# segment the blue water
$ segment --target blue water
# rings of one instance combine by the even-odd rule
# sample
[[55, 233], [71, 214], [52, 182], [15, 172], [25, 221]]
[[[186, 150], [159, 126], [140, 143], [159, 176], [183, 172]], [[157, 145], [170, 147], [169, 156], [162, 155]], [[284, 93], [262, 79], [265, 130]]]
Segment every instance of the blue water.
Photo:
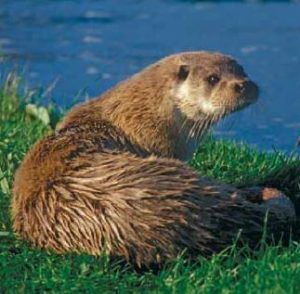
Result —
[[231, 117], [214, 132], [219, 136], [244, 141], [261, 149], [291, 151], [295, 150], [295, 143], [300, 133], [300, 7], [297, 3], [287, 2], [266, 3], [258, 2], [207, 3], [199, 1], [143, 0], [108, 0], [104, 1], [88, 0], [67, 1], [41, 0], [0, 0], [0, 71], [4, 72], [17, 65], [20, 71], [25, 69], [26, 82], [32, 87], [41, 86], [46, 87], [57, 81], [52, 94], [56, 103], [69, 106], [77, 95], [81, 99], [98, 95], [119, 81], [138, 71], [146, 65], [168, 54], [186, 50], [206, 50], [221, 51], [237, 58], [249, 74], [261, 87], [261, 99], [256, 105]]

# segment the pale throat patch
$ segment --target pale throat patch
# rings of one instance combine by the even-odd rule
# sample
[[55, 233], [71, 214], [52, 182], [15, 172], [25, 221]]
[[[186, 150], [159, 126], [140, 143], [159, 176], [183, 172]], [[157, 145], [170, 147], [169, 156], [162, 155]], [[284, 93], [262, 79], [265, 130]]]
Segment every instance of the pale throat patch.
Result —
[[[205, 119], [206, 114], [214, 114], [216, 108], [210, 102], [207, 98], [201, 96], [204, 89], [192, 87], [187, 80], [179, 85], [176, 85], [171, 91], [172, 102], [173, 100], [176, 106], [173, 110], [173, 121], [176, 126], [177, 139], [176, 144], [179, 150], [177, 150], [177, 158], [184, 161], [191, 159], [199, 144], [199, 139], [197, 131], [197, 123], [201, 115], [201, 120]], [[195, 126], [193, 122], [196, 122]]]
[[174, 95], [177, 99], [177, 102], [182, 111], [190, 118], [192, 119], [198, 116], [199, 112], [201, 112], [204, 114], [215, 114], [217, 110], [216, 106], [212, 104], [209, 98], [203, 96], [201, 87], [196, 88], [190, 85], [189, 80], [187, 80], [180, 85], [175, 88]]

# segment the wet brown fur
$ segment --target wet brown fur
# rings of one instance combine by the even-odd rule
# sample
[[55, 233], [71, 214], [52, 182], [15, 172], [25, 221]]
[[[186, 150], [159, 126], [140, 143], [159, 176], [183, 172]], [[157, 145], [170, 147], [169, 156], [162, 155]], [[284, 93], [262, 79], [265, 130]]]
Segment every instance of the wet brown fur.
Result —
[[[215, 67], [214, 63], [232, 65], [232, 74], [238, 80], [244, 78], [244, 73], [235, 61], [220, 54], [210, 54], [202, 52], [173, 55], [160, 61], [112, 89], [99, 98], [75, 107], [66, 117], [55, 133], [36, 143], [26, 156], [16, 174], [13, 193], [12, 212], [14, 230], [23, 238], [32, 242], [35, 246], [53, 250], [60, 253], [69, 251], [82, 252], [97, 255], [104, 251], [112, 256], [121, 257], [139, 266], [155, 264], [160, 264], [185, 250], [192, 255], [214, 253], [231, 244], [241, 229], [241, 240], [255, 246], [261, 237], [267, 210], [269, 236], [288, 232], [293, 221], [291, 215], [277, 205], [267, 207], [253, 202], [253, 190], [242, 190], [202, 177], [178, 158], [182, 158], [188, 138], [180, 128], [183, 123], [188, 130], [192, 127], [190, 118], [185, 121], [178, 119], [177, 109], [173, 107], [172, 91], [178, 84], [178, 66], [182, 63], [194, 64], [208, 71]], [[224, 94], [229, 99], [234, 99], [226, 92], [230, 81], [222, 85]], [[215, 118], [206, 117], [210, 122], [204, 128], [208, 128]]]

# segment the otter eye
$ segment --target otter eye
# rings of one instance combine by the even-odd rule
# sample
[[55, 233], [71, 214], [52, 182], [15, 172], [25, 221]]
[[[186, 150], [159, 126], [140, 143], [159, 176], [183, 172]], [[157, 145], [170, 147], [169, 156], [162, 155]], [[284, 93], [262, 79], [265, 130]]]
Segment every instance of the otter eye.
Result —
[[178, 74], [177, 74], [179, 79], [181, 80], [185, 80], [189, 74], [189, 69], [188, 65], [181, 65], [179, 69]]
[[213, 86], [217, 84], [220, 80], [220, 78], [216, 75], [210, 75], [207, 79], [208, 83]]

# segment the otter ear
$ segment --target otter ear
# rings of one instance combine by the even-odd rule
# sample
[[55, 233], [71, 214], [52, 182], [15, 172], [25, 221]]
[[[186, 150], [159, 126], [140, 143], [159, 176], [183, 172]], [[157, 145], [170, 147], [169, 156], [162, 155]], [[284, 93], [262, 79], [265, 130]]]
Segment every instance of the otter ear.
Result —
[[182, 81], [186, 80], [187, 76], [188, 78], [189, 72], [189, 66], [187, 65], [180, 65], [177, 75], [179, 80]]

